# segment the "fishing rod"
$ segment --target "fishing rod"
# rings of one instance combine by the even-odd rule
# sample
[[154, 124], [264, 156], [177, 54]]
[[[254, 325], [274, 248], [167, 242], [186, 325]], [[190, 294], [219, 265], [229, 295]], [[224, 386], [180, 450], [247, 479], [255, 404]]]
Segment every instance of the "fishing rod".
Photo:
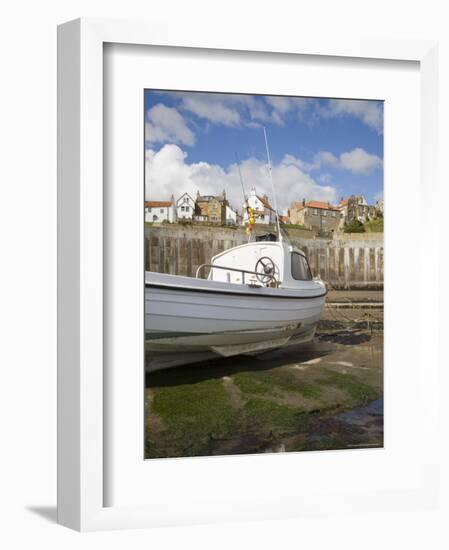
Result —
[[283, 237], [282, 237], [279, 219], [276, 195], [272, 173], [272, 169], [270, 156], [269, 151], [266, 130], [264, 126], [263, 129], [265, 141], [266, 150], [268, 165], [268, 170], [270, 178], [274, 202], [277, 227], [279, 242], [283, 242]]

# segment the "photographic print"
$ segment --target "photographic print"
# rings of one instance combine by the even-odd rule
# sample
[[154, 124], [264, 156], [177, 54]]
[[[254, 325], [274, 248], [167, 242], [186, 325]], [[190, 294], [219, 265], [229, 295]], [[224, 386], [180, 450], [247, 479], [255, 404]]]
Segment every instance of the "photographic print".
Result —
[[274, 96], [186, 91], [145, 90], [143, 102], [145, 163], [144, 225], [145, 287], [145, 459], [383, 447], [383, 233], [384, 221], [383, 174], [383, 101], [369, 100]]

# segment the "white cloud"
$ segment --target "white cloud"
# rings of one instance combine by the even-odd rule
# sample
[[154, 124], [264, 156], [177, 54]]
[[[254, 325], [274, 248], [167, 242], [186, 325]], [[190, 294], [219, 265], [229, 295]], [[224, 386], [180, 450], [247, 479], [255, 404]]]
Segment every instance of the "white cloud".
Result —
[[356, 117], [363, 121], [367, 125], [375, 130], [380, 134], [383, 132], [383, 107], [382, 102], [378, 101], [358, 100], [336, 99], [330, 101], [325, 105], [317, 108], [320, 115], [326, 118], [348, 115]]
[[292, 107], [292, 103], [288, 97], [274, 96], [267, 96], [266, 99], [267, 103], [273, 107], [277, 111], [283, 114], [287, 113]]
[[322, 164], [338, 167], [339, 165], [339, 159], [332, 153], [328, 151], [321, 151], [315, 155], [314, 158], [314, 163], [317, 167], [321, 167]]
[[241, 123], [239, 111], [227, 104], [227, 96], [220, 94], [185, 94], [182, 98], [180, 109], [189, 111], [201, 118], [207, 119], [209, 121], [216, 124], [222, 124], [226, 126], [237, 126]]
[[378, 156], [367, 153], [363, 148], [357, 148], [352, 151], [344, 153], [340, 155], [340, 164], [342, 168], [352, 171], [353, 173], [366, 175], [382, 167], [382, 161]]
[[328, 183], [333, 180], [331, 174], [327, 173], [322, 173], [324, 174], [320, 174], [318, 178], [321, 183]]
[[285, 154], [283, 158], [282, 163], [284, 165], [292, 165], [297, 167], [302, 170], [307, 171], [310, 169], [310, 165], [309, 165], [300, 159], [290, 154]]
[[252, 127], [258, 126], [262, 123], [273, 123], [277, 125], [284, 125], [283, 115], [293, 106], [292, 100], [288, 98], [256, 96], [236, 94], [204, 93], [185, 93], [173, 92], [171, 96], [180, 99], [179, 107], [182, 111], [191, 113], [214, 124], [221, 124], [229, 127], [246, 126]]
[[145, 130], [145, 139], [147, 143], [160, 143], [168, 141], [182, 144], [190, 146], [194, 145], [195, 141], [195, 136], [188, 126], [182, 115], [174, 108], [168, 107], [163, 104], [159, 103], [147, 111]]
[[[232, 206], [240, 211], [243, 203], [243, 198], [237, 165], [233, 164], [225, 169], [220, 166], [202, 162], [188, 164], [187, 154], [176, 145], [170, 143], [157, 152], [150, 150], [146, 151], [146, 199], [165, 200], [173, 194], [176, 198], [186, 191], [195, 197], [197, 190], [204, 194], [220, 194], [224, 189]], [[320, 185], [308, 174], [301, 169], [301, 160], [287, 154], [281, 162], [273, 167], [273, 177], [280, 211], [285, 211], [293, 201], [308, 200], [312, 199], [335, 202], [337, 198], [336, 188], [328, 185]], [[271, 186], [265, 161], [253, 158], [249, 158], [240, 163], [240, 167], [246, 193], [254, 186], [260, 195], [267, 194], [273, 204], [273, 199]]]
[[321, 151], [313, 156], [313, 163], [303, 163], [302, 166], [305, 170], [309, 171], [321, 169], [324, 166], [329, 166], [350, 171], [357, 174], [366, 175], [382, 167], [383, 163], [381, 158], [376, 155], [367, 152], [361, 148], [355, 148], [353, 151], [343, 153], [338, 157], [328, 151]]
[[[312, 126], [316, 125], [320, 118], [332, 118], [350, 116], [358, 118], [364, 123], [381, 134], [383, 130], [383, 106], [381, 101], [335, 99], [323, 101], [311, 98], [275, 96], [259, 96], [240, 94], [208, 93], [191, 92], [170, 92], [168, 95], [177, 100], [177, 106], [182, 112], [191, 113], [213, 124], [220, 124], [228, 127], [253, 126], [272, 123], [281, 126], [285, 124], [287, 117], [296, 116], [305, 124]], [[176, 142], [188, 144], [187, 142], [179, 140]]]

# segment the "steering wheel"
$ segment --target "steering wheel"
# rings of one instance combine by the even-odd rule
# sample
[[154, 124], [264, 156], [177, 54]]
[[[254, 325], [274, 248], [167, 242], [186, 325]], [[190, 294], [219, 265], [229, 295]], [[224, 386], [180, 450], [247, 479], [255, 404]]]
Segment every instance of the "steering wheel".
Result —
[[278, 278], [279, 274], [278, 268], [271, 258], [267, 257], [261, 257], [256, 263], [255, 268], [256, 276], [259, 281], [264, 284], [267, 284]]

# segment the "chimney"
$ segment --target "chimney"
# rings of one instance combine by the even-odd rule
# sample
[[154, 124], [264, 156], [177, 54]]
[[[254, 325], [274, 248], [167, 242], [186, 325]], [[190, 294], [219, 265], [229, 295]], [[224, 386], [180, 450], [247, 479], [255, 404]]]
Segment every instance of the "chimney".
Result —
[[302, 201], [302, 206], [305, 207], [306, 202], [304, 197]]

